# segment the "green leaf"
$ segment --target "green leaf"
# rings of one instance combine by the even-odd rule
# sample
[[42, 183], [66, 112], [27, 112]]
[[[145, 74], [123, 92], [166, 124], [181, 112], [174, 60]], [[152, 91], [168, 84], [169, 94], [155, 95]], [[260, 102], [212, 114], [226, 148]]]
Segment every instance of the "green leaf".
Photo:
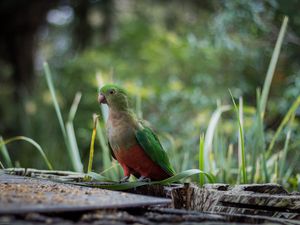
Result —
[[293, 116], [300, 105], [300, 96], [298, 96], [296, 100], [295, 100], [290, 108], [284, 117], [276, 131], [269, 145], [267, 152], [267, 158], [269, 158], [272, 152], [273, 146], [274, 148], [275, 143], [277, 140], [285, 125], [289, 122], [291, 117]]
[[[232, 94], [230, 90], [229, 91], [230, 95], [232, 99], [233, 105], [234, 103], [234, 107], [237, 117], [238, 121], [239, 133], [239, 139], [240, 141], [239, 150], [241, 158], [240, 161], [241, 161], [240, 166], [241, 167], [240, 169], [242, 172], [242, 177], [244, 185], [246, 183], [247, 183], [246, 165], [245, 148], [244, 139], [244, 135], [243, 126], [241, 118], [242, 113], [242, 104], [241, 104], [240, 105], [239, 109], [236, 104]], [[242, 102], [241, 101], [240, 99], [240, 103]]]
[[282, 179], [284, 174], [284, 172], [286, 161], [288, 149], [291, 133], [291, 130], [293, 129], [290, 128], [287, 133], [285, 141], [284, 146], [281, 157], [280, 156], [279, 167], [279, 178]]
[[206, 176], [210, 183], [214, 183], [215, 181], [214, 177], [210, 174], [202, 171], [198, 169], [191, 169], [179, 173], [171, 177], [161, 181], [156, 181], [152, 183], [159, 184], [170, 184], [179, 181], [179, 180], [187, 178], [193, 175], [202, 174]]
[[39, 152], [44, 160], [46, 164], [50, 170], [53, 170], [53, 168], [51, 164], [45, 154], [43, 150], [39, 144], [33, 140], [27, 137], [23, 136], [15, 136], [17, 137], [10, 138], [6, 140], [2, 141], [0, 141], [0, 147], [9, 143], [16, 141], [24, 141], [28, 142], [34, 146]]
[[77, 185], [83, 186], [100, 188], [114, 190], [123, 190], [130, 189], [146, 185], [153, 185], [157, 184], [164, 185], [168, 185], [179, 181], [180, 180], [187, 178], [191, 176], [200, 174], [204, 174], [211, 183], [215, 183], [215, 178], [210, 174], [197, 169], [191, 169], [179, 173], [171, 177], [161, 181], [143, 182], [138, 182], [140, 181], [135, 182], [119, 183], [120, 182], [105, 184], [92, 184], [78, 183], [72, 182], [72, 184]]
[[[204, 153], [204, 144], [205, 138], [203, 134], [200, 135], [199, 148], [199, 170], [204, 171], [205, 166]], [[199, 182], [200, 186], [203, 186], [204, 182], [205, 182], [204, 177], [204, 175], [203, 174], [199, 174]]]
[[86, 176], [91, 178], [91, 181], [108, 182], [112, 182], [113, 181], [104, 176], [100, 174], [94, 172], [90, 172], [86, 174]]
[[48, 87], [50, 91], [52, 99], [57, 116], [60, 126], [67, 148], [69, 149], [69, 145], [63, 119], [61, 111], [56, 96], [54, 85], [52, 79], [52, 77], [49, 66], [47, 62], [44, 62], [43, 66]]
[[54, 86], [51, 73], [49, 66], [47, 62], [44, 62], [43, 66], [46, 79], [48, 87], [49, 88], [56, 113], [60, 126], [63, 136], [66, 147], [72, 164], [74, 170], [78, 172], [82, 172], [83, 167], [81, 162], [76, 140], [72, 125], [71, 125], [76, 113], [77, 108], [81, 97], [81, 93], [76, 95], [69, 114], [69, 120], [67, 124], [67, 130], [66, 127], [65, 127], [60, 107], [59, 108], [58, 100], [57, 100]]
[[97, 130], [98, 116], [99, 115], [95, 114], [93, 116], [93, 128], [91, 140], [90, 147], [89, 160], [88, 164], [87, 173], [93, 172], [92, 171], [92, 167], [94, 155], [94, 147], [96, 135]]
[[204, 158], [208, 160], [207, 163], [203, 164], [205, 165], [205, 170], [207, 171], [211, 169], [210, 164], [209, 157], [210, 153], [212, 150], [213, 140], [218, 123], [221, 117], [222, 113], [229, 111], [232, 107], [228, 105], [223, 105], [225, 106], [218, 106], [218, 107], [214, 112], [210, 119], [207, 130], [205, 134], [205, 139], [203, 148], [204, 154]]
[[[9, 154], [5, 144], [2, 144], [0, 150], [2, 154], [6, 164], [8, 167], [13, 167], [13, 165]], [[1, 135], [0, 138], [0, 144], [3, 140], [2, 136]]]
[[272, 57], [270, 62], [265, 80], [262, 92], [261, 101], [261, 111], [263, 115], [264, 115], [266, 107], [268, 96], [271, 84], [274, 74], [277, 62], [278, 62], [278, 60], [283, 40], [287, 27], [288, 22], [288, 18], [289, 17], [285, 16], [283, 21], [281, 27], [278, 37], [275, 47], [273, 51]]
[[70, 155], [72, 164], [75, 169], [73, 169], [77, 172], [82, 172], [83, 170], [83, 166], [80, 157], [79, 151], [75, 134], [74, 126], [73, 123], [68, 121], [66, 124], [66, 129], [69, 142], [70, 146], [70, 152], [72, 152], [68, 155]]
[[81, 92], [77, 92], [75, 96], [69, 112], [68, 120], [65, 125], [70, 149], [70, 155], [73, 166], [77, 172], [83, 172], [83, 165], [81, 161], [79, 150], [75, 134], [75, 131], [73, 123], [80, 101], [82, 95]]
[[270, 177], [267, 168], [266, 150], [265, 147], [265, 136], [263, 124], [263, 116], [262, 114], [260, 102], [261, 102], [261, 98], [259, 89], [257, 89], [257, 110], [255, 124], [254, 128], [255, 127], [256, 128], [254, 132], [255, 136], [254, 137], [257, 141], [254, 151], [252, 155], [252, 176], [251, 178], [253, 182], [253, 180], [255, 175], [257, 158], [259, 158], [259, 154], [263, 155], [262, 156], [262, 168], [265, 180], [266, 183], [270, 182]]

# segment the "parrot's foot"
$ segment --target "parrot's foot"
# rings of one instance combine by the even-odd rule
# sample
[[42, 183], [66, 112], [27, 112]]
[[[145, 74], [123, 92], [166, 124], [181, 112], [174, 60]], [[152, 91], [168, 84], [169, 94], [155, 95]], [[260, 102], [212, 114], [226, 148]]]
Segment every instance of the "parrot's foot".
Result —
[[137, 180], [140, 182], [151, 182], [151, 179], [144, 176], [142, 176]]
[[131, 177], [129, 176], [124, 176], [119, 182], [121, 183], [128, 182], [129, 178]]

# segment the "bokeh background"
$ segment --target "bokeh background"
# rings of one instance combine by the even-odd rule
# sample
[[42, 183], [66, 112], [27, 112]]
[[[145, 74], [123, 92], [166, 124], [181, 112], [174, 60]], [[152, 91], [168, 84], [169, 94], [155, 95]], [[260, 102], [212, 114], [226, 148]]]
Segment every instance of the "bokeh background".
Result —
[[[300, 94], [300, 1], [266, 0], [241, 1], [195, 0], [184, 1], [178, 0], [165, 1], [161, 0], [57, 0], [46, 1], [36, 0], [5, 0], [0, 3], [0, 134], [5, 138], [21, 135], [27, 136], [38, 142], [43, 148], [56, 169], [72, 170], [43, 70], [43, 62], [47, 61], [51, 69], [57, 97], [65, 120], [76, 93], [81, 92], [82, 96], [74, 122], [75, 132], [82, 161], [86, 167], [93, 123], [92, 114], [101, 112], [96, 100], [98, 87], [97, 76], [105, 83], [113, 81], [125, 87], [132, 95], [132, 105], [144, 119], [150, 121], [160, 137], [169, 154], [177, 171], [198, 166], [197, 157], [200, 133], [205, 132], [213, 112], [220, 105], [232, 105], [229, 88], [235, 97], [243, 96], [245, 111], [245, 130], [250, 129], [253, 124], [252, 119], [256, 104], [256, 87], [262, 87], [284, 14], [289, 16], [289, 25], [273, 80], [264, 123], [266, 142], [269, 142], [275, 130], [293, 102]], [[34, 149], [27, 143], [17, 142], [7, 146], [13, 161], [18, 166], [26, 167], [45, 168], [44, 162]], [[223, 146], [237, 145], [237, 126], [234, 112], [228, 112], [222, 116], [222, 124], [218, 128], [218, 134], [222, 135]], [[299, 111], [297, 111], [291, 134], [292, 149], [288, 152], [288, 158], [300, 157], [296, 150], [300, 146]], [[96, 155], [94, 169], [99, 172], [103, 169], [100, 144], [96, 142]], [[275, 147], [279, 151], [284, 146], [285, 134], [284, 131]], [[246, 143], [252, 143], [246, 135]]]

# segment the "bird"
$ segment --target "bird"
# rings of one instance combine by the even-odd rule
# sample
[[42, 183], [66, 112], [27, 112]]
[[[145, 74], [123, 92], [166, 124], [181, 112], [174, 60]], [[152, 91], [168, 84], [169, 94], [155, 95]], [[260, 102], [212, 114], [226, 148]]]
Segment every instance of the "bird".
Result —
[[98, 99], [99, 104], [107, 104], [109, 109], [109, 113], [106, 125], [106, 130], [108, 141], [108, 145], [112, 157], [117, 160], [123, 169], [124, 176], [119, 182], [127, 182], [132, 174], [139, 181], [157, 181], [165, 179], [175, 175], [175, 171], [170, 163], [168, 156], [160, 142], [157, 136], [149, 126], [142, 120], [137, 118], [130, 107], [129, 100], [129, 96], [126, 90], [115, 84], [107, 84], [100, 88]]

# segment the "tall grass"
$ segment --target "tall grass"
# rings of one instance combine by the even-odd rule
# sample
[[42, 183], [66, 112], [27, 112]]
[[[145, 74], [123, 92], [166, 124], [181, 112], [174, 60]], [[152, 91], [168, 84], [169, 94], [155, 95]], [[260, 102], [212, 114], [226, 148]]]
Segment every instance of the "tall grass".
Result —
[[71, 160], [75, 169], [75, 171], [80, 172], [84, 171], [83, 170], [83, 165], [82, 165], [78, 147], [77, 140], [75, 135], [75, 131], [73, 123], [81, 98], [82, 95], [81, 92], [77, 92], [75, 96], [72, 104], [70, 109], [68, 119], [66, 123], [66, 129], [69, 142], [70, 146], [71, 154], [70, 153], [71, 159]]
[[289, 129], [287, 133], [285, 141], [283, 151], [282, 149], [281, 156], [279, 162], [279, 168], [278, 179], [281, 179], [284, 175], [284, 171], [286, 164], [285, 166], [286, 162], [286, 159], [288, 151], [288, 148], [290, 140], [291, 133], [291, 129]]
[[4, 169], [5, 168], [2, 162], [0, 160], [0, 165], [1, 169]]
[[[275, 68], [279, 58], [280, 50], [282, 45], [288, 22], [288, 18], [284, 17], [283, 21], [268, 69], [262, 91], [262, 95], [257, 89], [257, 103], [255, 113], [246, 117], [247, 121], [251, 120], [251, 126], [246, 128], [244, 124], [243, 101], [241, 97], [239, 99], [239, 105], [237, 105], [230, 91], [232, 101], [238, 126], [238, 133], [239, 135], [237, 149], [237, 158], [234, 160], [235, 145], [231, 144], [230, 141], [219, 141], [227, 139], [219, 133], [217, 127], [222, 127], [222, 123], [219, 123], [222, 113], [231, 110], [227, 105], [225, 110], [220, 110], [220, 105], [213, 114], [210, 120], [205, 137], [204, 152], [205, 150], [204, 159], [202, 158], [203, 150], [199, 151], [199, 162], [208, 161], [210, 152], [214, 152], [218, 159], [212, 159], [209, 163], [216, 166], [216, 169], [206, 165], [204, 171], [211, 171], [217, 176], [217, 180], [225, 180], [225, 182], [229, 182], [235, 179], [236, 183], [259, 182], [267, 182], [274, 181], [287, 182], [288, 177], [293, 169], [286, 164], [287, 156], [291, 148], [289, 143], [292, 132], [291, 128], [288, 129], [283, 149], [279, 152], [275, 152], [275, 144], [279, 139], [287, 126], [292, 123], [296, 111], [300, 104], [300, 95], [294, 102], [284, 117], [268, 145], [267, 145], [265, 136], [266, 131], [264, 125], [264, 116], [266, 116], [266, 110], [270, 88], [274, 75]], [[217, 153], [217, 146], [222, 146], [221, 149], [227, 149], [227, 160], [224, 161], [224, 154]], [[222, 168], [226, 170], [226, 174], [216, 174]], [[203, 167], [203, 162], [200, 166]]]
[[41, 146], [36, 142], [32, 139], [24, 136], [16, 136], [5, 140], [1, 140], [0, 143], [0, 147], [1, 147], [10, 143], [17, 141], [24, 141], [29, 143], [35, 147], [38, 151], [42, 157], [49, 170], [53, 170], [53, 166], [52, 165], [48, 159]]
[[[213, 140], [215, 132], [217, 126], [222, 113], [229, 111], [231, 108], [231, 106], [227, 105], [223, 106], [218, 106], [218, 107], [214, 113], [213, 113], [208, 126], [207, 130], [205, 134], [204, 149], [204, 157], [205, 159], [209, 159], [209, 157], [212, 151]], [[208, 160], [208, 163], [205, 164], [205, 171], [210, 171], [212, 167], [211, 165], [211, 161]]]
[[262, 91], [261, 104], [261, 111], [264, 116], [265, 113], [267, 102], [268, 97], [270, 89], [274, 74], [275, 70], [278, 60], [281, 48], [286, 31], [288, 23], [288, 18], [286, 15], [283, 20], [277, 41], [273, 52], [271, 60], [269, 65], [264, 84]]
[[231, 143], [228, 145], [227, 156], [224, 162], [225, 166], [224, 164], [225, 172], [225, 177], [224, 182], [228, 182], [228, 183], [232, 182], [230, 180], [232, 179], [233, 175], [232, 169], [234, 164], [233, 163], [233, 144]]
[[267, 152], [267, 153], [268, 158], [271, 154], [275, 144], [283, 130], [283, 129], [294, 116], [296, 111], [300, 105], [300, 96], [298, 96], [296, 100], [295, 100], [290, 108], [284, 117], [276, 131], [268, 147]]
[[[204, 135], [202, 134], [200, 135], [199, 148], [199, 170], [204, 171], [205, 169], [204, 150]], [[203, 174], [199, 174], [199, 182], [200, 186], [204, 186], [203, 185], [205, 181], [204, 178], [205, 178]]]
[[82, 95], [78, 94], [75, 98], [69, 114], [69, 119], [66, 125], [67, 126], [65, 126], [60, 107], [59, 106], [58, 101], [56, 95], [51, 72], [47, 62], [44, 62], [43, 66], [48, 87], [50, 91], [55, 110], [63, 136], [67, 151], [74, 170], [77, 172], [83, 172], [83, 168], [75, 136], [73, 125], [73, 119], [74, 119], [81, 96]]
[[256, 171], [257, 159], [258, 161], [261, 156], [261, 167], [264, 175], [265, 181], [265, 182], [269, 182], [270, 179], [269, 174], [267, 168], [267, 163], [265, 138], [264, 128], [263, 121], [263, 114], [261, 110], [261, 106], [260, 102], [261, 102], [260, 90], [258, 88], [257, 90], [257, 109], [255, 117], [253, 133], [252, 134], [253, 136], [253, 140], [255, 140], [256, 146], [253, 147], [256, 149], [254, 149], [252, 157], [252, 172], [251, 181], [252, 183], [254, 179], [254, 175]]
[[236, 113], [238, 126], [239, 134], [238, 138], [239, 142], [238, 148], [239, 164], [239, 175], [241, 172], [242, 180], [241, 178], [243, 184], [247, 183], [246, 163], [245, 147], [244, 138], [243, 119], [242, 121], [243, 116], [243, 112], [242, 114], [243, 109], [242, 98], [240, 98], [239, 103], [239, 109], [237, 106], [231, 92], [230, 93], [230, 89], [229, 92], [231, 96], [234, 107]]
[[90, 146], [90, 150], [88, 166], [87, 173], [88, 173], [92, 172], [92, 168], [94, 153], [94, 146], [96, 135], [98, 120], [98, 115], [94, 114], [93, 117], [93, 130], [91, 140]]
[[[1, 147], [0, 150], [3, 157], [6, 165], [8, 166], [6, 167], [13, 167], [13, 163], [12, 162], [9, 154], [5, 144], [0, 144]], [[2, 135], [1, 137], [0, 135], [0, 143], [3, 142], [4, 142]]]

